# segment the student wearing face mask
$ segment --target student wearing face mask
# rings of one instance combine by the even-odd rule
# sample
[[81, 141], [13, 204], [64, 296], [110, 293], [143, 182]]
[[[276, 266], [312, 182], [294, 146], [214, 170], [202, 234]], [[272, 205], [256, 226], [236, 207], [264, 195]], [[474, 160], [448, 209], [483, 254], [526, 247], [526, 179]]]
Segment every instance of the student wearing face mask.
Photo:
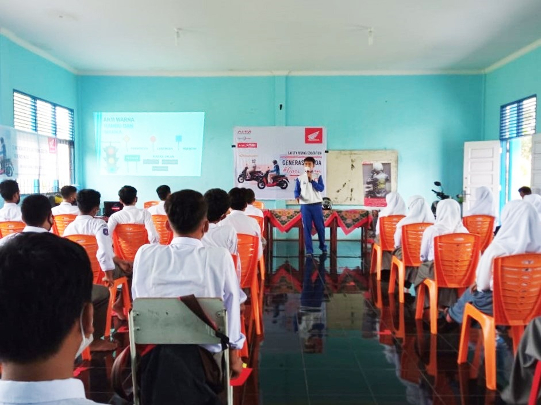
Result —
[[2, 364], [2, 374], [0, 382], [0, 404], [29, 404], [88, 405], [96, 403], [86, 399], [83, 383], [73, 377], [73, 362], [91, 342], [93, 330], [93, 309], [91, 298], [93, 276], [89, 259], [84, 249], [76, 243], [49, 233], [26, 232], [0, 246], [0, 334], [0, 360]]
[[327, 247], [325, 243], [325, 229], [322, 206], [323, 199], [321, 194], [324, 190], [324, 185], [322, 177], [314, 173], [315, 161], [314, 157], [306, 157], [304, 160], [304, 169], [305, 173], [300, 175], [296, 180], [294, 193], [295, 197], [300, 204], [303, 227], [306, 255], [313, 255], [312, 235], [311, 232], [313, 223], [317, 231], [320, 249], [323, 253], [327, 253]]

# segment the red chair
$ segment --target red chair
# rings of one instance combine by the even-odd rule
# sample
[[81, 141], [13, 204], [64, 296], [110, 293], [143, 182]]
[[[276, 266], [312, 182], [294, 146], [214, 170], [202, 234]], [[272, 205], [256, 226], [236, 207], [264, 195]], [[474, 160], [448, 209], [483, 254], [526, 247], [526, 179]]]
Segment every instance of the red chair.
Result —
[[144, 203], [144, 209], [147, 209], [151, 207], [159, 204], [159, 201], [148, 201]]
[[383, 254], [384, 251], [393, 252], [395, 248], [394, 243], [394, 234], [396, 230], [396, 225], [401, 219], [405, 217], [404, 215], [391, 215], [379, 219], [380, 235], [379, 233], [380, 240], [379, 244], [374, 242], [372, 248], [370, 273], [377, 272], [377, 281], [381, 280], [381, 270]]
[[416, 319], [422, 319], [426, 290], [429, 294], [430, 306], [430, 326], [432, 334], [437, 334], [438, 300], [438, 288], [453, 288], [459, 290], [459, 294], [474, 283], [476, 274], [476, 270], [480, 255], [479, 250], [479, 236], [467, 233], [455, 233], [434, 237], [434, 280], [426, 279], [419, 285], [417, 295]]
[[64, 231], [68, 225], [76, 219], [77, 215], [73, 214], [65, 214], [61, 215], [57, 215], [53, 217], [54, 221], [53, 226], [53, 233], [59, 236], [63, 236], [64, 232]]
[[490, 316], [480, 311], [470, 304], [466, 304], [463, 318], [458, 358], [458, 364], [467, 362], [468, 351], [468, 341], [470, 334], [471, 319], [477, 321], [481, 327], [485, 351], [485, 369], [486, 385], [489, 390], [496, 390], [496, 364], [495, 329], [496, 325], [506, 325], [511, 326], [511, 333], [515, 354], [526, 325], [534, 318], [541, 315], [541, 254], [528, 253], [496, 258], [493, 262], [493, 312], [494, 316]]
[[406, 267], [419, 267], [421, 263], [420, 256], [421, 243], [423, 234], [426, 228], [432, 225], [431, 223], [416, 223], [402, 226], [402, 261], [395, 256], [393, 256], [391, 266], [388, 294], [394, 294], [396, 286], [396, 276], [398, 272], [399, 303], [404, 303], [404, 288]]
[[143, 224], [120, 224], [115, 227], [113, 234], [113, 242], [115, 255], [121, 258], [121, 259], [133, 262], [138, 249], [143, 245], [149, 243], [147, 231]]
[[480, 246], [481, 252], [484, 252], [493, 240], [494, 232], [494, 227], [495, 217], [486, 215], [473, 215], [471, 216], [467, 216], [463, 218], [463, 223], [470, 233], [478, 235], [480, 238]]
[[238, 234], [238, 250], [241, 262], [241, 273], [240, 288], [249, 288], [251, 296], [252, 318], [253, 318], [247, 334], [251, 335], [252, 324], [255, 324], [256, 334], [261, 336], [263, 327], [262, 322], [262, 312], [260, 304], [261, 300], [259, 295], [263, 292], [260, 291], [257, 274], [259, 237], [258, 236], [243, 234]]
[[152, 215], [152, 220], [158, 233], [160, 237], [160, 244], [165, 245], [169, 245], [173, 238], [173, 232], [168, 229], [166, 225], [168, 221], [167, 215]]
[[1, 222], [0, 223], [0, 238], [2, 238], [10, 234], [22, 232], [26, 225], [24, 222], [18, 221], [3, 221]]

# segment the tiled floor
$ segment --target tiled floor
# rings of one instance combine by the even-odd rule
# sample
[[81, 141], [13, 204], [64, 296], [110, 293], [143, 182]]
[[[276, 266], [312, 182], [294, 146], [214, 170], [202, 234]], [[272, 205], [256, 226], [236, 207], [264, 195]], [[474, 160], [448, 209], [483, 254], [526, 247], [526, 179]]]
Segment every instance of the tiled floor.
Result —
[[[502, 404], [498, 392], [486, 391], [485, 386], [483, 361], [477, 368], [470, 364], [459, 367], [457, 362], [458, 331], [431, 336], [422, 322], [415, 322], [412, 299], [400, 307], [396, 298], [387, 295], [388, 284], [384, 280], [380, 284], [363, 272], [358, 243], [340, 242], [339, 249], [338, 268], [329, 269], [330, 258], [317, 257], [301, 260], [288, 254], [289, 248], [283, 248], [280, 257], [273, 258], [264, 299], [264, 338], [252, 339], [250, 364], [255, 371], [243, 387], [235, 390], [235, 403], [240, 405], [313, 404]], [[112, 394], [109, 377], [113, 356], [95, 355], [90, 365], [82, 364], [78, 376], [85, 382], [89, 398], [102, 403], [125, 403]], [[498, 389], [505, 387], [513, 358], [508, 339], [504, 334], [498, 338]], [[471, 343], [469, 360], [473, 358], [475, 346]], [[125, 334], [119, 334], [119, 338], [127, 344]], [[473, 330], [472, 339], [477, 336], [478, 330]]]

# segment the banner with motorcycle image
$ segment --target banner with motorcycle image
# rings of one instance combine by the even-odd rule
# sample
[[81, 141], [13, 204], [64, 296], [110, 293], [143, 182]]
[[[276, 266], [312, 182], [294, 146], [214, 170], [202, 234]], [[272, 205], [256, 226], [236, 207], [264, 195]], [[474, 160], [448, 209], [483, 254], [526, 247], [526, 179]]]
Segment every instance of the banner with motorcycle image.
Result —
[[310, 156], [314, 158], [316, 162], [314, 172], [323, 176], [324, 184], [326, 180], [326, 129], [322, 127], [234, 127], [234, 136], [235, 186], [254, 189], [257, 200], [294, 200], [295, 179], [304, 172], [304, 158]]

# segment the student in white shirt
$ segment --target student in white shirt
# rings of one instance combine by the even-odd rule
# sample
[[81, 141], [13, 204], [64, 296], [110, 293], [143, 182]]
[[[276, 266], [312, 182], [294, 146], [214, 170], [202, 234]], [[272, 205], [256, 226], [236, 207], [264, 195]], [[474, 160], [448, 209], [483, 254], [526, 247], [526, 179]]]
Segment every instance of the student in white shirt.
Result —
[[[242, 362], [238, 356], [237, 350], [242, 349], [245, 339], [241, 332], [239, 284], [230, 252], [220, 247], [205, 247], [201, 241], [208, 228], [206, 199], [199, 193], [192, 190], [184, 190], [171, 194], [164, 205], [168, 216], [168, 225], [172, 229], [174, 237], [170, 245], [148, 244], [141, 247], [135, 256], [132, 290], [133, 298], [150, 297], [178, 297], [192, 294], [198, 297], [215, 297], [222, 298], [227, 311], [230, 347], [230, 365], [234, 375], [238, 375], [242, 370]], [[219, 353], [223, 350], [220, 345], [208, 345], [204, 348], [212, 353]], [[203, 364], [190, 365], [200, 369]]]
[[4, 200], [4, 206], [0, 210], [0, 222], [11, 221], [22, 221], [21, 210], [18, 205], [20, 201], [20, 194], [19, 187], [17, 182], [13, 180], [5, 180], [0, 183], [0, 194]]
[[169, 186], [167, 185], [160, 185], [156, 190], [156, 192], [160, 200], [159, 204], [150, 207], [146, 210], [152, 215], [166, 215], [165, 209], [164, 207], [165, 201], [170, 194], [171, 194], [171, 190]]
[[76, 203], [76, 198], [77, 190], [74, 186], [68, 185], [62, 187], [60, 191], [63, 201], [57, 206], [52, 208], [53, 216], [62, 215], [79, 215], [79, 208], [73, 203]]
[[245, 212], [245, 214], [249, 216], [253, 216], [264, 217], [263, 211], [260, 209], [254, 206], [253, 204], [256, 200], [255, 194], [253, 190], [249, 188], [244, 188], [246, 198], [247, 206]]
[[[0, 246], [0, 335], [0, 360], [2, 364], [2, 376], [0, 382], [0, 404], [92, 405], [96, 403], [86, 399], [83, 383], [73, 377], [73, 362], [92, 341], [93, 325], [93, 307], [91, 303], [92, 282], [93, 278], [90, 262], [84, 249], [76, 243], [49, 233], [26, 232]], [[21, 291], [24, 291], [26, 305], [21, 305]]]
[[258, 253], [258, 259], [263, 255], [263, 249], [261, 233], [261, 229], [256, 220], [246, 215], [245, 210], [247, 205], [244, 190], [236, 187], [229, 191], [229, 196], [231, 200], [231, 213], [220, 222], [221, 226], [226, 225], [232, 226], [238, 234], [245, 234], [258, 236], [259, 240]]
[[122, 210], [112, 214], [108, 221], [109, 234], [112, 235], [115, 229], [118, 224], [144, 224], [148, 235], [148, 239], [151, 244], [155, 244], [159, 243], [160, 239], [159, 235], [156, 230], [150, 214], [148, 210], [140, 209], [135, 206], [137, 202], [137, 191], [134, 187], [126, 185], [118, 191], [119, 200], [123, 206]]
[[[118, 278], [124, 276], [131, 277], [132, 270], [132, 266], [129, 262], [116, 257], [113, 250], [112, 241], [107, 225], [104, 220], [95, 217], [99, 209], [101, 196], [99, 192], [91, 189], [83, 189], [78, 192], [77, 197], [77, 202], [80, 213], [74, 221], [67, 226], [64, 232], [64, 236], [77, 235], [92, 235], [96, 237], [98, 248], [96, 256], [104, 275], [102, 281], [109, 287], [113, 285], [113, 281]], [[123, 312], [123, 302], [120, 295], [113, 306], [113, 310], [121, 320], [125, 319]]]
[[202, 242], [204, 246], [211, 246], [224, 247], [232, 254], [238, 254], [238, 240], [236, 230], [230, 225], [221, 222], [225, 219], [230, 206], [230, 198], [227, 192], [221, 189], [210, 189], [203, 195], [208, 207], [207, 216], [209, 223], [209, 229], [202, 238]]

